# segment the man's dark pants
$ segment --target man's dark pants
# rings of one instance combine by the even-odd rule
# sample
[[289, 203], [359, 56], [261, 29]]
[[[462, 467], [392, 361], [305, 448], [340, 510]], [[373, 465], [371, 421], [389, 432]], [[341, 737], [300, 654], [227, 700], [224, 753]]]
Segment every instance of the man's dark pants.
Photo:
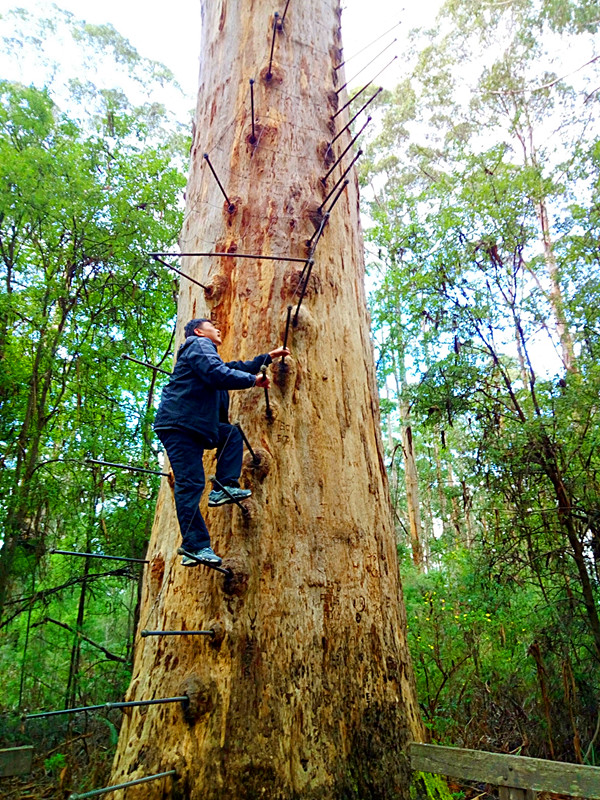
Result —
[[[182, 545], [185, 550], [193, 552], [210, 545], [210, 538], [208, 530], [199, 509], [199, 504], [205, 485], [205, 478], [202, 459], [205, 449], [214, 449], [208, 447], [205, 439], [199, 434], [189, 429], [178, 428], [158, 429], [156, 434], [164, 446], [175, 478], [175, 487], [174, 492], [177, 515], [182, 537]], [[225, 486], [239, 486], [238, 480], [241, 472], [243, 453], [243, 440], [238, 429], [230, 424], [219, 423], [218, 434], [216, 479]]]

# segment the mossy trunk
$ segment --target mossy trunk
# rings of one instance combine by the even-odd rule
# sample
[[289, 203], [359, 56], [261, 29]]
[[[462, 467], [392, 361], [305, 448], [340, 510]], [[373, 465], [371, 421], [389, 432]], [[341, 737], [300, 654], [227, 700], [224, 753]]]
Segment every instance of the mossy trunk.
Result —
[[[173, 705], [134, 709], [124, 720], [112, 775], [115, 783], [175, 767], [179, 777], [126, 790], [124, 797], [248, 798], [408, 798], [410, 776], [401, 750], [407, 741], [422, 736], [405, 633], [406, 627], [379, 426], [378, 400], [363, 283], [363, 254], [356, 174], [332, 212], [319, 244], [307, 293], [289, 341], [293, 357], [271, 367], [273, 420], [266, 419], [263, 390], [231, 393], [231, 420], [239, 420], [261, 460], [256, 468], [247, 454], [241, 484], [253, 489], [246, 518], [236, 506], [209, 509], [202, 503], [214, 546], [232, 572], [228, 578], [206, 568], [182, 568], [175, 553], [180, 540], [170, 481], [163, 479], [148, 556], [139, 629], [216, 629], [216, 637], [150, 637], [139, 640], [128, 700], [189, 694], [188, 709]], [[272, 7], [257, 0], [204, 0], [200, 84], [184, 227], [180, 243], [182, 252], [217, 251], [306, 257], [306, 243], [320, 223], [319, 205], [349, 160], [337, 168], [327, 186], [319, 180], [352, 137], [346, 132], [328, 153], [328, 141], [349, 121], [345, 111], [330, 125], [336, 105], [335, 87], [344, 84], [343, 70], [333, 71], [341, 52], [338, 0], [292, 0], [282, 31], [277, 32], [270, 79], [267, 73], [273, 26]], [[224, 330], [223, 359], [248, 358], [281, 344], [289, 305], [296, 307], [301, 264], [229, 258], [182, 258], [181, 269], [209, 287], [208, 292], [182, 278], [178, 311], [179, 342], [185, 322], [195, 316], [211, 316]], [[256, 142], [252, 143], [249, 78], [255, 78]], [[207, 152], [234, 208], [230, 211], [202, 154]], [[204, 462], [208, 476], [214, 472], [214, 453]]]

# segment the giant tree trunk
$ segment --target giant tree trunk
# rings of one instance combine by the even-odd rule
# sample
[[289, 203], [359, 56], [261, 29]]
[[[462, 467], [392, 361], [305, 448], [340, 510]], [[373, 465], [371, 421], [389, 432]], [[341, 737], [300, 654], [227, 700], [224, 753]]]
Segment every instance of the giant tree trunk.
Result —
[[[335, 208], [316, 251], [313, 277], [290, 341], [293, 354], [285, 371], [274, 364], [273, 421], [266, 420], [263, 390], [232, 393], [231, 420], [239, 420], [262, 460], [258, 469], [246, 462], [242, 483], [252, 488], [249, 520], [232, 506], [205, 511], [214, 546], [234, 573], [230, 579], [203, 567], [183, 569], [175, 552], [180, 540], [170, 483], [163, 479], [149, 551], [139, 627], [155, 629], [218, 629], [216, 638], [152, 637], [139, 640], [128, 700], [190, 694], [186, 715], [178, 705], [134, 709], [124, 720], [112, 776], [116, 783], [175, 767], [179, 777], [172, 786], [160, 781], [125, 791], [124, 797], [249, 798], [408, 798], [409, 771], [401, 752], [404, 744], [422, 735], [405, 637], [405, 617], [380, 435], [377, 396], [363, 285], [363, 258], [356, 175], [350, 184]], [[318, 209], [327, 191], [322, 185], [336, 77], [332, 67], [340, 56], [338, 0], [291, 0], [283, 31], [277, 34], [271, 80], [266, 77], [273, 22], [271, 5], [252, 0], [204, 0], [201, 77], [181, 251], [220, 251], [306, 256], [306, 241], [319, 223]], [[279, 345], [302, 265], [268, 261], [200, 257], [182, 259], [182, 269], [213, 289], [208, 293], [182, 278], [178, 312], [178, 340], [187, 319], [207, 315], [218, 321], [224, 332], [223, 359], [248, 358]], [[202, 157], [207, 151], [236, 209], [230, 213]], [[248, 78], [256, 78], [257, 144], [252, 145]], [[347, 132], [333, 146], [336, 157], [351, 139]], [[349, 120], [345, 111], [335, 122], [338, 132]], [[209, 475], [215, 471], [212, 453], [204, 464]], [[338, 70], [337, 86], [346, 81]]]

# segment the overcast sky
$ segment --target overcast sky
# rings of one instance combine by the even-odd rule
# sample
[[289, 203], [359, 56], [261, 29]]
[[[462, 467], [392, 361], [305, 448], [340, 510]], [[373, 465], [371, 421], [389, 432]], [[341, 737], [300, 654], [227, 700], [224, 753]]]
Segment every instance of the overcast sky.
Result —
[[[200, 31], [200, 0], [101, 0], [55, 0], [56, 5], [70, 11], [79, 18], [92, 23], [111, 23], [144, 56], [162, 62], [174, 72], [179, 83], [187, 94], [194, 97], [197, 86]], [[364, 75], [367, 81], [396, 53], [400, 53], [406, 33], [413, 27], [424, 27], [431, 23], [442, 0], [406, 0], [406, 8], [392, 0], [343, 0], [344, 10], [342, 14], [344, 50], [346, 59], [400, 21], [401, 24], [348, 65], [346, 77], [350, 78], [389, 42], [398, 36], [398, 41], [373, 66], [374, 72], [365, 71]], [[37, 6], [36, 0], [0, 0], [0, 12], [17, 7], [24, 7], [33, 11]], [[382, 78], [383, 85], [392, 86], [398, 81], [399, 71], [390, 69]], [[274, 12], [278, 7], [276, 0], [272, 0]], [[284, 0], [279, 0], [279, 5], [283, 8]]]

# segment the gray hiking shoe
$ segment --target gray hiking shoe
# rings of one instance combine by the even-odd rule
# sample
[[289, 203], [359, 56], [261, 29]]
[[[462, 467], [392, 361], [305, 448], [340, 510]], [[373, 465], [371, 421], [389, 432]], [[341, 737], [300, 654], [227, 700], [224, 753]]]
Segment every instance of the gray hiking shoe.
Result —
[[202, 563], [215, 566], [220, 566], [222, 563], [222, 559], [214, 552], [210, 546], [208, 546], [195, 551], [187, 551], [183, 548], [178, 548], [178, 553], [183, 555], [181, 563], [184, 566], [188, 567], [195, 566]]
[[208, 502], [208, 507], [214, 507], [234, 502], [233, 497], [236, 500], [242, 500], [252, 495], [251, 490], [242, 489], [238, 487], [226, 486], [227, 492], [223, 490], [212, 490], [209, 495]]

